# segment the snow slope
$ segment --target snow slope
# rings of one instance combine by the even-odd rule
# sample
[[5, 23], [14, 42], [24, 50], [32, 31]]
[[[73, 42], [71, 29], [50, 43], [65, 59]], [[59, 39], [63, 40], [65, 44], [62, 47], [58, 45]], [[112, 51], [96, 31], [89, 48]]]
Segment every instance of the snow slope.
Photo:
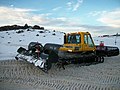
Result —
[[47, 43], [52, 43], [63, 44], [63, 37], [64, 33], [56, 31], [54, 32], [55, 31], [41, 30], [36, 30], [30, 29], [30, 31], [24, 30], [25, 31], [21, 33], [17, 33], [15, 32], [21, 31], [23, 30], [18, 30], [6, 31], [0, 32], [0, 60], [13, 59], [17, 53], [18, 52], [16, 52], [19, 47], [21, 46], [27, 48], [27, 45], [31, 42], [39, 42], [43, 44], [43, 45]]
[[[39, 42], [43, 44], [43, 45], [47, 43], [52, 43], [63, 44], [63, 41], [64, 37], [63, 39], [64, 33], [62, 32], [57, 31], [53, 32], [55, 31], [45, 30], [36, 30], [30, 29], [29, 32], [26, 28], [26, 30], [23, 31], [25, 32], [17, 33], [15, 32], [21, 31], [23, 30], [16, 30], [8, 31], [4, 31], [0, 32], [0, 60], [2, 60], [13, 59], [17, 53], [18, 52], [16, 52], [19, 47], [21, 46], [27, 48], [27, 45], [31, 42]], [[100, 41], [104, 41], [105, 45], [114, 46], [115, 46], [119, 47], [120, 49], [120, 37], [117, 37], [116, 41], [117, 41], [116, 46], [115, 44], [115, 39], [116, 37], [95, 37], [94, 39], [93, 37], [95, 44], [99, 45]]]

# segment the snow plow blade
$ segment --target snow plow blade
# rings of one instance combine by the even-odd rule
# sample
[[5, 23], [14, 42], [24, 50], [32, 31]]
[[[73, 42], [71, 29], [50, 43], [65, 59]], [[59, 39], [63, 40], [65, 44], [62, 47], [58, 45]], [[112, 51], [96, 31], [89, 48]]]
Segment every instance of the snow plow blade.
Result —
[[[28, 50], [22, 47], [20, 47], [17, 51], [18, 53], [15, 57], [16, 60], [24, 60], [28, 62], [33, 64], [41, 69], [46, 72], [50, 69], [51, 69], [52, 65], [52, 64], [49, 59], [49, 55], [44, 53], [43, 51], [43, 47], [42, 44], [41, 44], [37, 42], [31, 42], [28, 46]], [[36, 44], [37, 45], [39, 45], [39, 50], [39, 52], [35, 52], [37, 51], [35, 50], [38, 49], [38, 47], [36, 48]]]

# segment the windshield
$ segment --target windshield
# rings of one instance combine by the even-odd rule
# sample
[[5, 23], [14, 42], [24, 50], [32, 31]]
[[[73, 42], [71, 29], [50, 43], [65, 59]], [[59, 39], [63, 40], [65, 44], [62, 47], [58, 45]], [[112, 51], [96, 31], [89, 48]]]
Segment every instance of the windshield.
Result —
[[68, 35], [67, 39], [68, 41], [68, 43], [73, 44], [77, 44], [81, 43], [81, 39], [79, 34], [74, 34], [76, 35]]

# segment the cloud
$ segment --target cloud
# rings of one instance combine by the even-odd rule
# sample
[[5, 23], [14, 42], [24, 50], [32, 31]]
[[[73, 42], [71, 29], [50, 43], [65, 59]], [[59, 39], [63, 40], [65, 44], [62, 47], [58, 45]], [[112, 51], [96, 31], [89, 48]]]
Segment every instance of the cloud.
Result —
[[11, 24], [19, 22], [24, 23], [22, 21], [24, 16], [25, 18], [27, 15], [27, 13], [26, 12], [30, 10], [25, 9], [21, 10], [23, 9], [12, 8], [4, 7], [0, 7], [0, 22], [1, 20], [0, 24], [4, 24], [2, 25], [7, 24]]
[[10, 6], [12, 7], [15, 6], [11, 4]]
[[[106, 26], [97, 26], [83, 25], [78, 21], [77, 20], [79, 19], [64, 17], [56, 17], [58, 18], [52, 17], [52, 13], [40, 14], [36, 14], [32, 12], [36, 11], [38, 10], [30, 9], [26, 9], [7, 7], [0, 7], [0, 26], [7, 25], [12, 25], [14, 24], [23, 25], [27, 23], [29, 25], [40, 25], [45, 26], [46, 29], [53, 29], [62, 31], [67, 32], [74, 32], [83, 31], [87, 31], [94, 34], [94, 35], [100, 33], [111, 34], [119, 32], [117, 33], [119, 33], [120, 28], [118, 27], [119, 28], [113, 27], [108, 26], [110, 25]], [[117, 10], [113, 12], [107, 12], [101, 15], [101, 18], [98, 19], [103, 23], [110, 24], [108, 23], [112, 24], [110, 23], [117, 25], [119, 24], [120, 26], [119, 21], [119, 10]], [[104, 22], [103, 18], [112, 18], [111, 22], [110, 21], [106, 20]], [[114, 20], [114, 23], [111, 23], [113, 22]], [[117, 21], [118, 19], [118, 23]]]
[[73, 2], [67, 2], [67, 9], [70, 10], [71, 10], [73, 6]]
[[119, 28], [117, 28], [106, 26], [98, 26], [84, 25], [79, 25], [75, 27], [71, 26], [62, 27], [58, 26], [50, 27], [52, 26], [50, 26], [46, 28], [50, 29], [54, 30], [52, 29], [62, 31], [67, 33], [74, 32], [81, 32], [81, 31], [85, 32], [89, 32], [93, 35], [91, 36], [98, 36], [107, 34], [112, 35], [118, 33], [120, 33], [119, 29], [120, 30]]
[[74, 1], [68, 2], [67, 3], [68, 10], [70, 10], [74, 11], [78, 10], [78, 9], [83, 2], [83, 0], [77, 0], [77, 3], [73, 2]]
[[73, 21], [71, 19], [64, 17], [56, 17], [58, 18], [53, 17], [49, 17], [51, 14], [52, 16], [52, 13], [40, 14], [35, 14], [31, 12], [36, 11], [38, 10], [28, 9], [14, 8], [8, 7], [10, 8], [6, 7], [0, 7], [0, 19], [1, 23], [0, 21], [0, 26], [6, 25], [10, 25], [17, 24], [24, 25], [26, 23], [32, 25], [39, 24], [37, 25], [49, 26], [47, 25], [52, 26], [64, 26], [62, 27], [69, 26], [73, 26], [76, 24], [74, 23], [73, 25]]
[[71, 24], [71, 20], [68, 19], [70, 18], [60, 17], [56, 17], [58, 18], [52, 17], [48, 17], [53, 14], [51, 13], [41, 14], [37, 14], [33, 13], [33, 11], [37, 11], [38, 10], [29, 9], [25, 9], [9, 7], [10, 8], [6, 7], [0, 7], [0, 19], [1, 23], [0, 21], [0, 26], [9, 25], [17, 24], [19, 25], [23, 25], [27, 23], [29, 25], [41, 25], [46, 27], [50, 26], [55, 27], [55, 26], [58, 27], [65, 27]]
[[92, 17], [97, 16], [98, 16], [102, 15], [108, 11], [93, 11], [89, 13], [88, 14], [89, 17], [94, 16]]
[[76, 11], [80, 6], [83, 2], [83, 0], [78, 0], [78, 1], [75, 6], [74, 5], [73, 11]]
[[59, 10], [63, 7], [57, 7], [55, 8], [51, 9], [54, 11], [55, 11]]
[[30, 25], [47, 23], [49, 21], [47, 17], [47, 16], [51, 15], [51, 13], [43, 14], [39, 14], [37, 15], [31, 12], [37, 11], [38, 10], [30, 9], [25, 9], [19, 8], [5, 7], [0, 7], [0, 19], [1, 23], [0, 21], [0, 26], [7, 25], [18, 24], [22, 25], [26, 23], [30, 24]]
[[120, 28], [120, 8], [116, 8], [118, 9], [115, 9], [111, 11], [93, 11], [88, 14], [88, 17], [91, 17], [91, 15], [93, 19], [93, 17], [96, 18], [97, 24], [98, 22], [103, 24], [104, 25], [117, 28]]
[[102, 14], [100, 18], [98, 19], [97, 20], [109, 26], [114, 27], [119, 27], [120, 29], [120, 9], [118, 9], [108, 12], [104, 12], [106, 13]]

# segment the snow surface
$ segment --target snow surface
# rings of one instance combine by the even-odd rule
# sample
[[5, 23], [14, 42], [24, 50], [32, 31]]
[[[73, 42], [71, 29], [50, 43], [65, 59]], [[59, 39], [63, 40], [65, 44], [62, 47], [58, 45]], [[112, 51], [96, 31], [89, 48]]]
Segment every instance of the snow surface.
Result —
[[[15, 33], [21, 30], [4, 31], [0, 32], [0, 60], [2, 60], [13, 59], [17, 53], [17, 50], [20, 46], [25, 48], [27, 49], [28, 44], [31, 42], [38, 42], [42, 43], [42, 45], [46, 44], [47, 43], [52, 43], [63, 44], [63, 39], [64, 33], [62, 32], [54, 31], [56, 32], [45, 30], [36, 30], [30, 29], [30, 31], [24, 30], [24, 32], [22, 33]], [[40, 36], [35, 36], [38, 34]], [[43, 33], [40, 33], [41, 32]], [[53, 35], [54, 34], [56, 35]]]
[[[4, 31], [0, 32], [0, 60], [14, 59], [14, 57], [15, 57], [17, 53], [17, 49], [20, 47], [23, 47], [27, 49], [28, 44], [31, 42], [39, 42], [43, 44], [41, 45], [45, 45], [46, 43], [50, 43], [63, 44], [64, 38], [63, 39], [64, 34], [63, 32], [55, 31], [55, 32], [51, 30], [52, 31], [48, 30], [36, 30], [30, 29], [30, 31], [28, 31], [27, 30], [27, 29], [23, 31], [25, 32], [19, 33], [15, 33], [22, 30], [18, 30]], [[104, 41], [104, 44], [109, 46], [116, 46], [120, 48], [120, 37], [94, 37], [93, 39], [96, 45], [99, 45], [100, 41]], [[116, 45], [115, 44], [115, 40], [116, 38], [116, 43], [117, 41]]]
[[[93, 37], [93, 39], [95, 43], [95, 45], [99, 45], [101, 40], [102, 41], [103, 41], [105, 46], [111, 46], [118, 47], [120, 50], [120, 36], [118, 37], [119, 36], [115, 37], [117, 36], [112, 36], [108, 37]], [[115, 42], [116, 42], [116, 43], [115, 44]]]

